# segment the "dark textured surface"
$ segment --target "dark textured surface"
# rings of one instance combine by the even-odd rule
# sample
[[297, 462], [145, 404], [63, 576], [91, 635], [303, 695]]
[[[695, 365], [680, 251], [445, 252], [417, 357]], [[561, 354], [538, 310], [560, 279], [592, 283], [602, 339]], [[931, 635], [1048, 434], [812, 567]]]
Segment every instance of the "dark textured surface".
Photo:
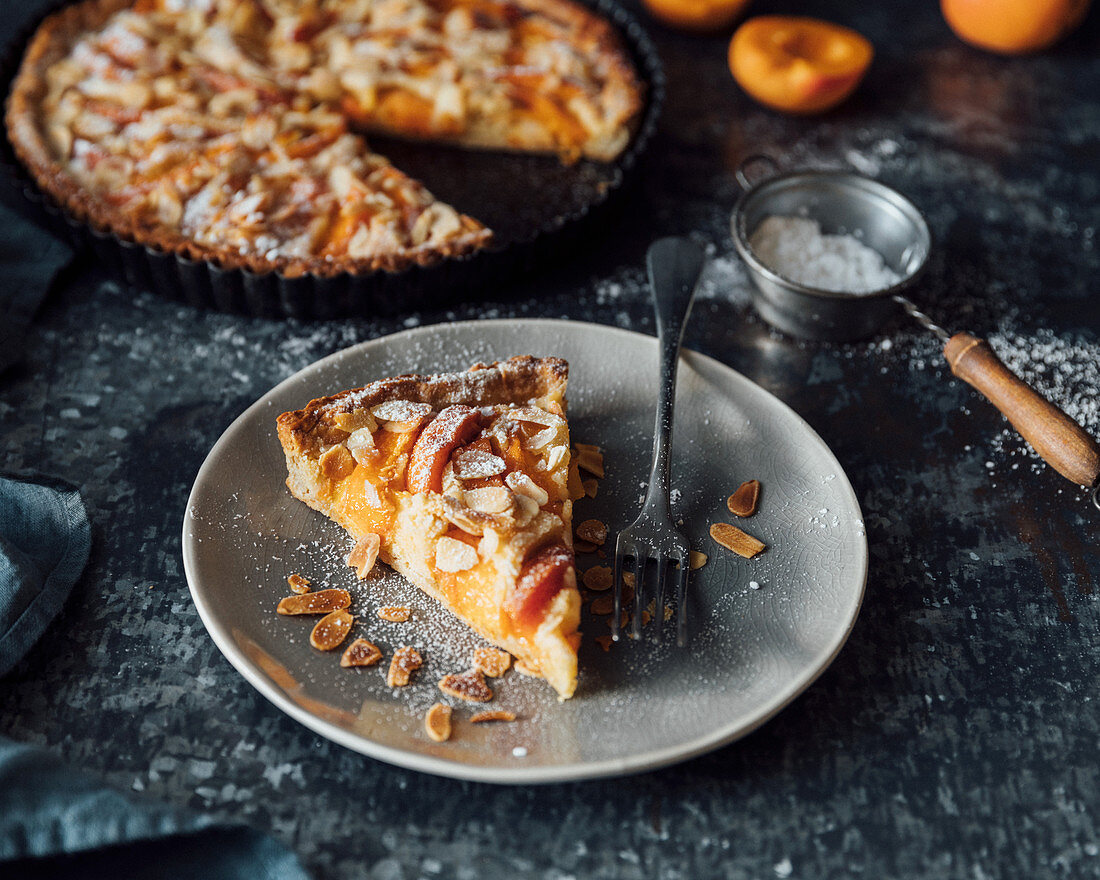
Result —
[[[1099, 15], [1054, 52], [1014, 61], [984, 55], [954, 40], [932, 4], [821, 2], [796, 6], [853, 25], [873, 39], [879, 53], [866, 84], [846, 106], [820, 120], [785, 119], [760, 110], [736, 89], [724, 67], [724, 40], [684, 37], [654, 27], [670, 77], [666, 113], [638, 194], [597, 246], [555, 272], [486, 294], [486, 303], [390, 321], [312, 325], [249, 320], [196, 311], [101, 285], [90, 267], [53, 295], [33, 330], [26, 364], [0, 377], [0, 429], [5, 470], [52, 473], [80, 484], [95, 531], [91, 564], [62, 617], [1, 686], [0, 733], [41, 744], [123, 786], [249, 821], [293, 845], [318, 878], [849, 878], [1100, 877], [1096, 704], [1100, 511], [1029, 452], [996, 412], [946, 372], [932, 338], [900, 322], [875, 339], [847, 346], [798, 343], [771, 333], [752, 314], [726, 225], [738, 189], [732, 172], [745, 153], [767, 150], [789, 165], [852, 166], [901, 189], [925, 211], [940, 248], [917, 298], [943, 323], [986, 335], [1004, 358], [1100, 435], [1100, 299], [1096, 295], [1100, 209]], [[686, 343], [725, 361], [792, 405], [824, 437], [844, 465], [863, 505], [872, 557], [862, 617], [838, 660], [805, 695], [763, 728], [737, 744], [669, 770], [620, 780], [521, 790], [455, 782], [390, 768], [322, 741], [263, 702], [215, 651], [189, 599], [180, 564], [179, 533], [187, 493], [203, 456], [235, 415], [278, 380], [330, 351], [411, 324], [481, 316], [566, 316], [653, 331], [640, 272], [646, 243], [657, 235], [691, 231], [715, 249]], [[790, 11], [797, 5], [759, 2], [755, 11]], [[5, 5], [0, 13], [9, 26], [24, 13]]]

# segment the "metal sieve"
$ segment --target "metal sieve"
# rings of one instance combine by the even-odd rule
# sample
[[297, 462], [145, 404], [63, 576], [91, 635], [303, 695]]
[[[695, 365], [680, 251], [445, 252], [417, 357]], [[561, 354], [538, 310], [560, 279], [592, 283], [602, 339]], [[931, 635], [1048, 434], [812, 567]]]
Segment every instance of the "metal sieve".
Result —
[[[1073, 420], [1010, 371], [995, 355], [988, 343], [967, 333], [951, 333], [927, 317], [906, 295], [925, 271], [933, 241], [924, 216], [908, 199], [889, 187], [863, 175], [841, 171], [782, 171], [772, 157], [756, 154], [743, 159], [735, 174], [744, 191], [734, 207], [731, 222], [733, 241], [750, 274], [754, 307], [764, 320], [784, 332], [800, 337], [839, 343], [871, 335], [897, 314], [898, 306], [944, 342], [944, 353], [952, 372], [988, 398], [1051, 466], [1074, 483], [1091, 487], [1094, 504], [1100, 509], [1100, 445]], [[785, 278], [758, 258], [749, 241], [760, 223], [769, 216], [803, 217], [817, 221], [823, 233], [857, 235], [864, 244], [876, 251], [901, 280], [889, 287], [867, 293], [843, 293], [811, 287]], [[767, 165], [769, 174], [752, 184], [746, 172], [753, 165]]]
[[[915, 283], [925, 269], [933, 241], [922, 213], [900, 193], [874, 180], [855, 173], [836, 171], [798, 171], [781, 174], [771, 158], [757, 154], [743, 161], [736, 174], [744, 191], [733, 212], [732, 233], [736, 248], [750, 271], [754, 307], [768, 323], [794, 336], [831, 341], [849, 341], [871, 335], [896, 314], [898, 304], [916, 309], [902, 294]], [[886, 265], [902, 278], [897, 284], [871, 293], [853, 294], [818, 289], [787, 279], [758, 259], [749, 241], [762, 220], [774, 215], [804, 217], [817, 221], [825, 234], [858, 234], [862, 242], [880, 254]], [[753, 186], [746, 175], [747, 167], [757, 164], [769, 164], [773, 175]]]

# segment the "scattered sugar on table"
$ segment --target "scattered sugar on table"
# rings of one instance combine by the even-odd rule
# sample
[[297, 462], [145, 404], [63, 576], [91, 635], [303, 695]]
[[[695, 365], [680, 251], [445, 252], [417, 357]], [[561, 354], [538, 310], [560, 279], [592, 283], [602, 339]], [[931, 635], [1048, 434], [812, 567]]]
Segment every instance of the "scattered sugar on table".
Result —
[[809, 218], [779, 215], [766, 217], [757, 227], [750, 239], [752, 250], [764, 265], [789, 280], [814, 288], [837, 292], [864, 294], [883, 289], [899, 282], [902, 277], [887, 267], [881, 254], [850, 234], [824, 234], [818, 222]]

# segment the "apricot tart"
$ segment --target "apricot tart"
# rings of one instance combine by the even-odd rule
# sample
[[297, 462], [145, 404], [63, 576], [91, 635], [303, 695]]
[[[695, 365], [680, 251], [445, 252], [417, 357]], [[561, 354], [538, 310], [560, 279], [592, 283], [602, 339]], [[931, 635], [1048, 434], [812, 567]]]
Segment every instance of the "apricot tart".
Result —
[[571, 532], [572, 500], [584, 492], [571, 459], [565, 395], [568, 367], [564, 360], [523, 356], [458, 373], [398, 376], [310, 402], [305, 408], [278, 416], [277, 427], [289, 471], [287, 485], [294, 496], [343, 526], [355, 542], [347, 560], [363, 579], [380, 558], [493, 643], [511, 653], [529, 670], [546, 679], [563, 699], [572, 695], [576, 686], [579, 609]]
[[478, 250], [491, 240], [485, 225], [436, 199], [426, 188], [370, 149], [363, 133], [378, 132], [469, 147], [613, 159], [627, 146], [641, 108], [641, 86], [620, 40], [607, 21], [569, 0], [85, 0], [46, 18], [29, 45], [8, 101], [6, 124], [15, 152], [40, 186], [78, 218], [129, 240], [230, 268], [280, 272], [289, 277], [400, 269]]

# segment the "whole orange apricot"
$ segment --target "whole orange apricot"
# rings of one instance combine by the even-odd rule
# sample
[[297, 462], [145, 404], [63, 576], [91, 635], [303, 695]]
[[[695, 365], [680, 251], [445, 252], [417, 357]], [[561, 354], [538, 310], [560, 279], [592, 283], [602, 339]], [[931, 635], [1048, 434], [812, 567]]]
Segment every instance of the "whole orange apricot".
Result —
[[977, 47], [1001, 54], [1020, 54], [1042, 50], [1054, 44], [1082, 21], [1089, 8], [1091, 0], [941, 0], [941, 10], [949, 26], [963, 40]]
[[734, 34], [729, 47], [729, 67], [736, 81], [750, 96], [765, 105], [784, 112], [798, 114], [818, 113], [834, 107], [851, 94], [861, 81], [873, 58], [873, 48], [869, 41], [853, 30], [824, 21], [804, 17], [758, 16], [743, 23]]
[[739, 17], [751, 0], [643, 0], [645, 6], [654, 17], [666, 24], [684, 30], [704, 32], [716, 30], [726, 27]]

